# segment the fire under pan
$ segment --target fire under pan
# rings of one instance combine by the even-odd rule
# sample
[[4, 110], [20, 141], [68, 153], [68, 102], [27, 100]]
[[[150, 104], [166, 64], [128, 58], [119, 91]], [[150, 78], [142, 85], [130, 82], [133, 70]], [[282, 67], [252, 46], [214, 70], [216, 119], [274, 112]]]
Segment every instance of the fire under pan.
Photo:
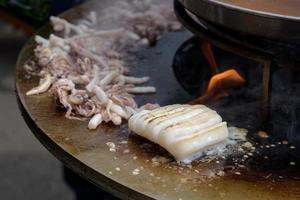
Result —
[[[32, 39], [24, 46], [17, 63], [16, 85], [19, 104], [23, 115], [29, 127], [44, 146], [68, 167], [97, 186], [123, 199], [210, 199], [250, 200], [271, 199], [300, 199], [300, 159], [298, 151], [300, 144], [299, 132], [300, 104], [300, 87], [299, 72], [288, 68], [279, 68], [272, 75], [272, 83], [269, 88], [268, 109], [267, 119], [261, 112], [263, 88], [263, 63], [238, 55], [215, 46], [211, 46], [219, 72], [230, 69], [235, 69], [245, 80], [244, 84], [236, 88], [227, 88], [229, 96], [211, 100], [206, 100], [206, 104], [217, 110], [230, 125], [248, 129], [248, 136], [257, 149], [247, 158], [242, 155], [231, 156], [208, 162], [197, 161], [188, 166], [181, 166], [174, 162], [171, 156], [157, 146], [141, 138], [129, 133], [126, 123], [119, 127], [104, 124], [94, 131], [87, 130], [87, 122], [68, 120], [64, 117], [64, 112], [56, 109], [54, 101], [46, 94], [28, 97], [24, 93], [38, 83], [38, 79], [27, 79], [23, 64], [31, 57], [34, 44]], [[131, 74], [139, 76], [147, 75], [151, 77], [151, 84], [159, 89], [155, 95], [136, 96], [139, 105], [149, 102], [165, 105], [176, 103], [186, 103], [202, 95], [211, 76], [211, 72], [206, 57], [202, 53], [201, 48], [202, 40], [194, 37], [186, 31], [165, 34], [155, 47], [145, 48], [135, 53], [135, 59], [126, 61], [132, 65]], [[100, 15], [102, 9], [112, 5], [112, 1], [94, 1], [83, 6], [75, 8], [63, 15], [67, 19], [75, 20], [80, 18], [82, 13], [97, 9]], [[163, 156], [169, 159], [169, 162], [153, 164], [152, 159], [156, 156]], [[117, 146], [116, 152], [110, 152], [106, 142], [114, 142]], [[52, 31], [47, 25], [37, 33], [47, 35]], [[269, 138], [258, 137], [257, 131], [268, 131]], [[136, 168], [141, 172], [137, 175], [132, 173]]]

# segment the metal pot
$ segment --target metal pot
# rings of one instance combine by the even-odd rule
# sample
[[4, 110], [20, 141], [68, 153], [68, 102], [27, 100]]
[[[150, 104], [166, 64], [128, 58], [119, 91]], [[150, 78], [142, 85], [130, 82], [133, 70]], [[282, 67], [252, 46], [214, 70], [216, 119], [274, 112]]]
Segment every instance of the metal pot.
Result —
[[[249, 35], [263, 37], [274, 40], [293, 41], [300, 43], [300, 17], [274, 13], [251, 9], [228, 3], [226, 3], [216, 0], [178, 0], [185, 8], [194, 14], [201, 19], [207, 20], [209, 22], [221, 26], [230, 30], [238, 32], [244, 35]], [[299, 12], [300, 14], [300, 7]]]

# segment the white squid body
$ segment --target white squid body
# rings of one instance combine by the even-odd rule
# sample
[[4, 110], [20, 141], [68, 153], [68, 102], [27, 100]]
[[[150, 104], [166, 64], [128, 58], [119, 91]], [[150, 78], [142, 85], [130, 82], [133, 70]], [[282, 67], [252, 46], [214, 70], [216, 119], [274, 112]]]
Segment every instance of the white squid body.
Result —
[[184, 105], [177, 104], [158, 108], [154, 110], [143, 110], [133, 115], [129, 120], [129, 129], [139, 135], [148, 139], [153, 142], [158, 144], [163, 147], [175, 157], [178, 162], [189, 163], [195, 159], [203, 155], [204, 151], [226, 140], [228, 136], [227, 122], [222, 122], [222, 119], [217, 112], [203, 105]]

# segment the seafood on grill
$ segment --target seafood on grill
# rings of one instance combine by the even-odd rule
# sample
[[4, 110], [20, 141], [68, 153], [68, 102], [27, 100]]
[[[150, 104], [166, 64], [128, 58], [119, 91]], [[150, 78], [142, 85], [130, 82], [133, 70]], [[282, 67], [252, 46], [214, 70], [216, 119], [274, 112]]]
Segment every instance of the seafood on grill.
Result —
[[[149, 81], [150, 77], [146, 76], [142, 77], [136, 77], [129, 75], [130, 67], [124, 60], [129, 53], [128, 50], [132, 51], [137, 48], [144, 45], [154, 45], [157, 40], [167, 31], [175, 31], [180, 29], [181, 25], [176, 19], [171, 6], [151, 4], [149, 0], [143, 0], [139, 1], [122, 1], [118, 2], [111, 8], [106, 9], [106, 14], [99, 19], [94, 11], [87, 14], [86, 19], [83, 19], [74, 24], [62, 18], [52, 16], [50, 19], [55, 32], [51, 34], [48, 39], [38, 35], [34, 37], [37, 44], [34, 50], [34, 57], [23, 66], [29, 75], [38, 76], [40, 79], [39, 85], [25, 93], [29, 96], [48, 92], [54, 96], [59, 104], [67, 110], [65, 115], [68, 119], [85, 120], [89, 120], [88, 128], [95, 129], [102, 122], [112, 122], [116, 125], [120, 125], [122, 120], [126, 120], [139, 109], [134, 99], [134, 94], [141, 94], [156, 93], [156, 87], [144, 85]], [[100, 20], [108, 20], [108, 18], [113, 19], [118, 23], [118, 27], [111, 29], [96, 29]]]
[[151, 141], [160, 145], [173, 155], [178, 162], [189, 163], [195, 159], [201, 157], [204, 151], [209, 149], [225, 141], [228, 137], [227, 123], [222, 121], [221, 116], [215, 111], [203, 105], [186, 105], [176, 104], [157, 108], [153, 110], [143, 110], [133, 115], [129, 120], [128, 124], [130, 130], [139, 135], [146, 138]]

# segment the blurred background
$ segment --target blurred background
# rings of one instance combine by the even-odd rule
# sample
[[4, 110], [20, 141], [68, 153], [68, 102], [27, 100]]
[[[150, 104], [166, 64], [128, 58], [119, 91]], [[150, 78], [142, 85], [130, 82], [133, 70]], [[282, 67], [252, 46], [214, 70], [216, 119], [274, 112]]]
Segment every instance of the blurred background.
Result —
[[0, 168], [1, 173], [0, 186], [1, 199], [6, 200], [10, 200], [21, 199], [25, 200], [38, 199], [62, 199], [69, 200], [74, 199], [75, 195], [64, 181], [62, 167], [59, 161], [54, 158], [38, 141], [33, 135], [26, 125], [17, 106], [14, 88], [15, 65], [19, 52], [29, 36], [25, 34], [22, 30], [18, 30], [8, 22], [0, 19], [0, 98], [0, 111], [1, 109], [0, 122], [1, 127], [0, 136], [0, 157], [1, 161]]
[[14, 200], [18, 199], [27, 200], [39, 199], [46, 200], [61, 199], [65, 200], [82, 199], [115, 199], [91, 185], [80, 178], [72, 172], [64, 168], [61, 163], [44, 148], [33, 135], [25, 123], [18, 108], [15, 93], [14, 79], [15, 77], [15, 66], [19, 52], [24, 44], [37, 28], [47, 21], [49, 16], [58, 14], [82, 2], [74, 0], [55, 1], [43, 0], [33, 1], [35, 0], [0, 0], [0, 86], [0, 123], [1, 127], [0, 134], [0, 171], [1, 175], [0, 184], [0, 199], [7, 200]]

